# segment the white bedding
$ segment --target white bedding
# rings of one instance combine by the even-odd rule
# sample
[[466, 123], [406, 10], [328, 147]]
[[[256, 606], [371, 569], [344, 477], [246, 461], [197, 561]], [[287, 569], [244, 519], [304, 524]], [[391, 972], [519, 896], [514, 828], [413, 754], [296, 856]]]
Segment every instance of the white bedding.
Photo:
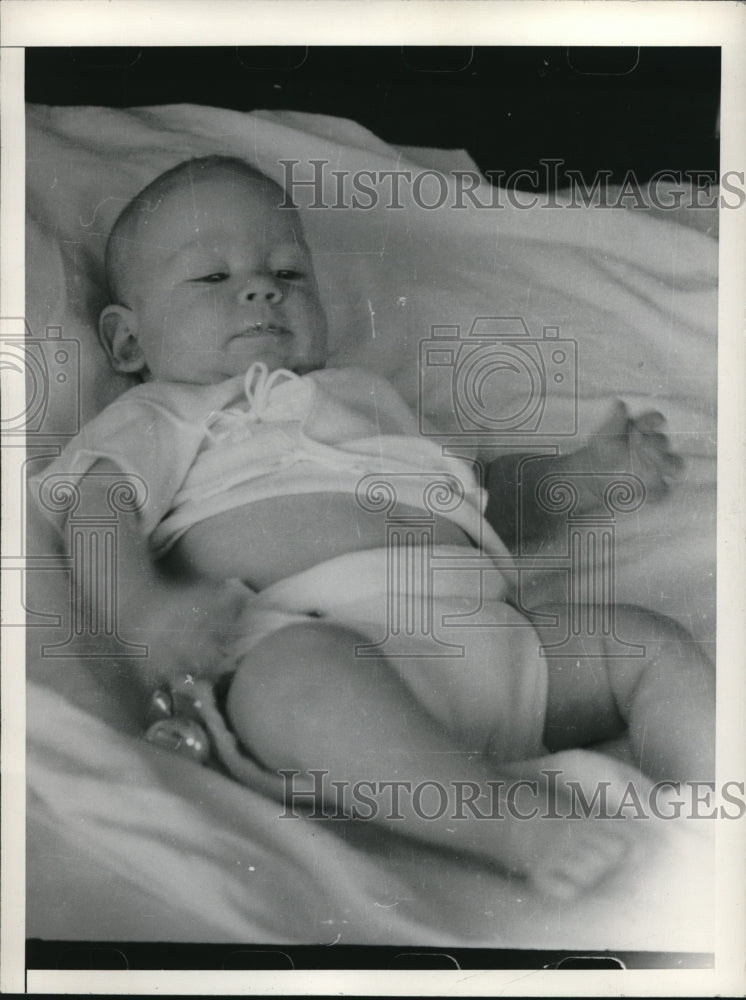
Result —
[[[646, 847], [617, 878], [568, 909], [532, 896], [520, 882], [380, 836], [353, 842], [319, 826], [277, 822], [277, 806], [247, 789], [122, 734], [96, 716], [116, 711], [71, 663], [40, 656], [41, 644], [60, 640], [61, 627], [29, 630], [29, 936], [53, 938], [430, 944], [706, 951], [710, 946], [709, 841], [687, 823], [652, 823]], [[704, 233], [640, 212], [603, 209], [386, 209], [382, 203], [368, 211], [303, 211], [328, 316], [334, 362], [366, 365], [389, 377], [413, 405], [418, 405], [418, 347], [433, 325], [469, 327], [476, 316], [522, 317], [535, 338], [551, 325], [577, 343], [578, 437], [541, 440], [571, 448], [604, 419], [615, 396], [625, 400], [633, 412], [656, 407], [668, 417], [670, 436], [687, 463], [685, 476], [663, 503], [617, 519], [616, 600], [644, 604], [678, 619], [703, 643], [714, 642], [714, 540], [717, 245]], [[53, 393], [47, 427], [63, 427], [79, 397], [85, 421], [128, 385], [110, 373], [96, 340], [94, 318], [104, 301], [101, 262], [106, 235], [119, 209], [147, 180], [185, 157], [217, 152], [243, 156], [282, 181], [278, 159], [328, 159], [333, 170], [417, 169], [426, 151], [395, 151], [352, 122], [291, 113], [251, 113], [184, 105], [133, 110], [28, 108], [27, 317], [36, 337], [53, 324], [81, 342], [80, 396]], [[29, 574], [28, 605], [65, 614], [68, 574], [47, 570]], [[562, 758], [580, 781], [611, 775], [623, 789], [626, 770], [599, 755], [578, 752]], [[527, 579], [525, 598], [536, 603], [557, 589], [557, 575], [537, 566]], [[560, 427], [572, 414], [576, 395], [568, 382], [552, 388], [552, 414]], [[29, 552], [55, 552], [53, 538], [32, 518]], [[437, 424], [445, 415], [429, 402], [425, 414]], [[516, 412], [519, 399], [503, 399], [506, 415]]]

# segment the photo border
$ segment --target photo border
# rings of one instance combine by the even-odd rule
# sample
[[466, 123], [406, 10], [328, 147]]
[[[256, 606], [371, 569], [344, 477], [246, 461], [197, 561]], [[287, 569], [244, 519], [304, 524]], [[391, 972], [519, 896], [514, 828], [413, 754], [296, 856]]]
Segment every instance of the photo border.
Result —
[[[3, 126], [0, 307], [4, 316], [24, 316], [24, 176], [23, 47], [34, 45], [188, 45], [354, 44], [540, 45], [715, 45], [722, 51], [721, 171], [742, 170], [746, 161], [746, 6], [737, 4], [701, 2], [575, 2], [571, 0], [432, 0], [212, 0], [163, 0], [141, 4], [138, 0], [5, 0], [0, 10], [2, 121]], [[23, 674], [26, 641], [21, 628], [1, 632], [3, 660], [2, 737], [3, 782], [1, 987], [4, 992], [68, 993], [305, 994], [493, 995], [498, 991], [512, 995], [738, 995], [744, 990], [743, 822], [718, 823], [717, 843], [718, 943], [714, 970], [555, 972], [509, 970], [387, 973], [382, 971], [296, 972], [126, 972], [24, 971], [25, 701]], [[746, 494], [743, 315], [746, 302], [746, 212], [720, 211], [718, 442], [718, 663], [734, 666], [718, 673], [718, 779], [743, 779], [746, 702], [744, 642], [744, 498]], [[3, 480], [4, 539], [22, 529]], [[10, 616], [12, 595], [2, 588], [3, 611]]]

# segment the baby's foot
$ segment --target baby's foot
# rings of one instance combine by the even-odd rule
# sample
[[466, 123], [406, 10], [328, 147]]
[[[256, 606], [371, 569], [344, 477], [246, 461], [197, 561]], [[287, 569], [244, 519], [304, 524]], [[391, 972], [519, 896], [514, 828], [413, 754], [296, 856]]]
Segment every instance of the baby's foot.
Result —
[[[629, 860], [628, 856], [643, 830], [640, 823], [622, 816], [613, 819], [614, 813], [595, 807], [580, 811], [569, 794], [560, 785], [546, 801], [552, 803], [552, 815], [537, 814], [530, 819], [516, 819], [513, 814], [498, 834], [500, 841], [498, 847], [504, 865], [509, 871], [523, 876], [538, 894], [556, 899], [569, 900], [580, 896], [617, 874]], [[530, 804], [538, 801], [521, 789], [515, 801], [515, 815], [531, 816]]]
[[[571, 456], [573, 467], [589, 473], [632, 473], [642, 482], [645, 492], [645, 499], [654, 502], [661, 500], [669, 490], [671, 481], [679, 477], [685, 467], [682, 458], [671, 450], [669, 438], [662, 432], [666, 422], [664, 416], [656, 411], [648, 411], [635, 418], [630, 417], [628, 409], [622, 401], [617, 401], [609, 418], [591, 438], [585, 447]], [[603, 487], [588, 478], [588, 496], [583, 498], [584, 510], [603, 502]]]
[[592, 889], [619, 871], [624, 863], [631, 846], [624, 827], [633, 821], [623, 820], [583, 819], [564, 819], [564, 829], [557, 829], [558, 820], [540, 820], [535, 824], [538, 828], [534, 847], [544, 847], [545, 853], [534, 862], [527, 874], [528, 881], [539, 894], [562, 900], [573, 899]]

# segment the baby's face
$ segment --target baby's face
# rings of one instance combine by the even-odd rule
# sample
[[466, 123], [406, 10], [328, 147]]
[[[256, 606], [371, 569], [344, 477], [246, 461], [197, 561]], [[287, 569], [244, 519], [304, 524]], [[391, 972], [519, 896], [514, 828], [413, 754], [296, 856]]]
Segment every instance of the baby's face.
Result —
[[282, 191], [235, 169], [215, 168], [170, 191], [161, 199], [156, 210], [136, 227], [137, 256], [125, 275], [126, 295], [136, 328], [136, 337], [145, 361], [144, 376], [155, 380], [210, 384], [244, 373], [253, 362], [263, 360], [271, 370], [283, 367], [302, 373], [323, 367], [326, 355], [326, 321], [319, 297], [310, 257], [296, 212], [277, 208]]

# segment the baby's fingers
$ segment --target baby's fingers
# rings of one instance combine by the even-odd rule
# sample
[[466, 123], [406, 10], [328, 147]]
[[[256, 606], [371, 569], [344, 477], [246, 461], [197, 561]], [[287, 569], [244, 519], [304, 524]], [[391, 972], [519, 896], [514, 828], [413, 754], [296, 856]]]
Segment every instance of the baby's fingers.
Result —
[[662, 456], [661, 467], [661, 474], [667, 479], [679, 479], [683, 475], [685, 468], [685, 460], [679, 455], [672, 452], [667, 452]]
[[621, 400], [617, 399], [614, 403], [611, 413], [601, 427], [596, 432], [594, 436], [597, 440], [611, 439], [615, 438], [621, 440], [628, 434], [632, 421], [629, 415], [629, 411], [625, 403]]
[[672, 448], [669, 437], [658, 429], [665, 424], [665, 420], [660, 413], [649, 412], [631, 421], [629, 441], [632, 456], [648, 468], [669, 479], [679, 478], [684, 468], [684, 461]]
[[595, 831], [591, 828], [584, 837], [580, 830], [571, 832], [579, 835], [576, 842], [558, 848], [558, 856], [546, 858], [538, 864], [531, 875], [531, 880], [541, 893], [559, 899], [570, 900], [595, 887], [610, 875], [617, 873], [628, 851], [628, 845], [624, 839], [613, 834], [611, 830]]
[[666, 425], [666, 420], [663, 414], [658, 411], [648, 411], [632, 419], [633, 425], [644, 434], [654, 434], [660, 431]]

